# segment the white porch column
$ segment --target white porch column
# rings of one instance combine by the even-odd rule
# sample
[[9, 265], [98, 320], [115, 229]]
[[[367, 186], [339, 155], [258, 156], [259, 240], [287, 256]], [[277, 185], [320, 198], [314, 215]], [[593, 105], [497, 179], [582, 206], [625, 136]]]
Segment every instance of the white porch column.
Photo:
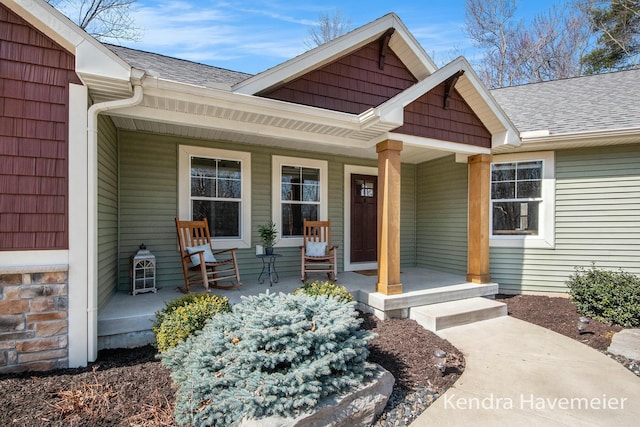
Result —
[[69, 267], [68, 280], [68, 346], [69, 367], [87, 366], [88, 358], [89, 329], [88, 324], [88, 287], [94, 285], [89, 278], [89, 256], [91, 248], [88, 243], [87, 231], [89, 226], [87, 209], [88, 203], [88, 175], [87, 112], [88, 94], [85, 86], [69, 84], [69, 200], [68, 208], [69, 240], [68, 263]]

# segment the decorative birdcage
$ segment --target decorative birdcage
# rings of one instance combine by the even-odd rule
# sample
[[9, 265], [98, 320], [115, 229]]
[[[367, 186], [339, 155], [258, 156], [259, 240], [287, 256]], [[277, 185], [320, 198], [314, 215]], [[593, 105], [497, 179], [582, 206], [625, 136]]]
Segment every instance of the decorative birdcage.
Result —
[[153, 292], [157, 292], [156, 283], [156, 257], [147, 249], [143, 242], [137, 252], [131, 259], [131, 291], [132, 295], [136, 295], [138, 293]]

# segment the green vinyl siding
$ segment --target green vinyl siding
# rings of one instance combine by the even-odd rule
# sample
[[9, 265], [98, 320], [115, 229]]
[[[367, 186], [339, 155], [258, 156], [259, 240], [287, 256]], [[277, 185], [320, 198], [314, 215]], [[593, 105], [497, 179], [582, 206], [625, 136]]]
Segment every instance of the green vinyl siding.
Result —
[[156, 258], [156, 283], [158, 287], [178, 285], [182, 280], [182, 272], [174, 267], [179, 260], [177, 254], [177, 243], [174, 218], [177, 210], [177, 153], [175, 145], [158, 136], [139, 133], [128, 133], [120, 132], [120, 239], [119, 280], [118, 289], [122, 291], [130, 289], [129, 279], [130, 257], [136, 253], [140, 244], [144, 243]]
[[626, 145], [620, 146], [585, 149], [565, 150], [556, 152], [556, 201], [555, 224], [555, 249], [491, 248], [491, 272], [493, 280], [499, 283], [503, 292], [568, 292], [565, 282], [577, 266], [590, 266], [594, 261], [598, 267], [616, 270], [620, 268], [640, 275], [640, 145]]
[[[251, 219], [252, 247], [237, 250], [241, 281], [256, 281], [263, 264], [255, 256], [255, 245], [259, 243], [257, 227], [271, 219], [272, 155], [277, 155], [315, 159], [328, 161], [328, 213], [332, 223], [332, 242], [339, 246], [339, 270], [342, 270], [344, 253], [344, 211], [343, 207], [344, 189], [344, 164], [376, 166], [376, 160], [361, 159], [261, 146], [246, 145], [125, 131], [120, 132], [120, 256], [118, 265], [119, 275], [118, 290], [129, 290], [129, 259], [136, 251], [142, 241], [157, 258], [157, 287], [174, 287], [182, 285], [183, 279], [179, 258], [174, 219], [178, 211], [177, 181], [178, 177], [177, 153], [179, 145], [203, 146], [251, 153], [252, 179]], [[283, 277], [298, 276], [300, 272], [300, 250], [296, 247], [281, 248], [276, 246], [276, 252], [284, 255], [277, 260], [277, 271]]]
[[117, 130], [109, 118], [99, 116], [98, 151], [98, 187], [97, 191], [98, 203], [97, 213], [98, 223], [97, 247], [98, 267], [98, 307], [102, 307], [116, 290], [117, 282], [118, 234], [118, 175]]
[[455, 157], [452, 155], [417, 165], [416, 199], [417, 213], [416, 241], [417, 253], [417, 266], [442, 271], [461, 274], [466, 274], [467, 268], [467, 178], [468, 174], [466, 163], [455, 163]]
[[401, 252], [401, 267], [416, 267], [416, 169], [416, 165], [410, 164], [402, 164], [401, 167]]
[[[331, 221], [332, 235], [331, 237], [332, 245], [338, 245], [338, 254], [339, 258], [338, 262], [339, 270], [343, 271], [344, 249], [344, 211], [343, 207], [344, 191], [344, 166], [346, 159], [338, 156], [332, 157], [327, 157], [328, 163], [328, 169], [329, 199], [328, 214]], [[298, 275], [301, 267], [301, 253], [299, 248], [296, 252], [298, 260], [295, 263]]]

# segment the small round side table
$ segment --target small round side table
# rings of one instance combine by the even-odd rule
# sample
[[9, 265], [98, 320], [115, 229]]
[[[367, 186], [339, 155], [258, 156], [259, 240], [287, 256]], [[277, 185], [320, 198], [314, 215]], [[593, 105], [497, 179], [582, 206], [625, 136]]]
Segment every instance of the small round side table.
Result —
[[263, 284], [265, 280], [262, 276], [266, 273], [269, 278], [269, 282], [270, 286], [278, 282], [279, 278], [277, 271], [276, 272], [275, 262], [277, 258], [283, 256], [280, 254], [273, 253], [271, 254], [265, 254], [255, 255], [262, 260], [262, 269], [259, 278], [259, 283]]

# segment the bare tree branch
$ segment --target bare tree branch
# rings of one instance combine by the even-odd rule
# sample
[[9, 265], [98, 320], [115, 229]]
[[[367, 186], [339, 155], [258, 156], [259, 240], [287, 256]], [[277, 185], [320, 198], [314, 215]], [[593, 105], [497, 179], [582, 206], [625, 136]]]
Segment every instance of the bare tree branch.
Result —
[[332, 40], [350, 31], [351, 27], [351, 20], [343, 15], [340, 9], [336, 9], [332, 12], [325, 12], [320, 14], [317, 25], [309, 27], [309, 36], [305, 41], [305, 45], [310, 49]]
[[465, 5], [465, 15], [466, 21], [465, 30], [475, 42], [476, 46], [484, 50], [483, 66], [479, 70], [485, 81], [490, 87], [499, 87], [509, 85], [511, 76], [507, 73], [507, 66], [510, 40], [512, 40], [522, 24], [514, 22], [513, 18], [517, 9], [517, 0], [466, 0]]
[[486, 85], [492, 88], [571, 77], [582, 74], [583, 70], [582, 58], [588, 46], [590, 34], [588, 23], [584, 11], [569, 4], [554, 7], [547, 12], [536, 16], [528, 27], [522, 20], [516, 20], [517, 0], [465, 0], [466, 18], [466, 31], [483, 51], [483, 59], [479, 67], [479, 73]]
[[98, 40], [105, 41], [110, 39], [115, 40], [138, 40], [141, 35], [141, 30], [136, 27], [131, 13], [136, 0], [45, 0], [50, 4], [68, 16], [71, 20]]

